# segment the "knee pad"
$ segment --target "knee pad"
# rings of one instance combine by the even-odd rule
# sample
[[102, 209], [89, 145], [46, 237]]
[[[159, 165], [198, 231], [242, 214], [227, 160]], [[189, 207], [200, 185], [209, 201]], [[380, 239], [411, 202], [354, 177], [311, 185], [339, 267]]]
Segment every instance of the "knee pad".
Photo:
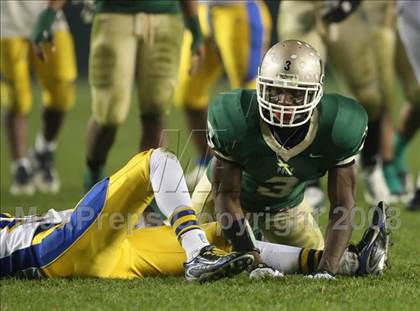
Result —
[[116, 59], [115, 53], [112, 48], [105, 44], [100, 44], [94, 48], [94, 49], [91, 53], [89, 63], [89, 80], [92, 86], [99, 88], [109, 87], [113, 82], [113, 76], [115, 68]]

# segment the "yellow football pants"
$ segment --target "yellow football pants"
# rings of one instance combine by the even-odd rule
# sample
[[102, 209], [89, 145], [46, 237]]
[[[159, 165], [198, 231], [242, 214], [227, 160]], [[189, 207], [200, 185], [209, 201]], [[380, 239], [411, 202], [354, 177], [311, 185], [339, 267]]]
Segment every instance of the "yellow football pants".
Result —
[[265, 4], [261, 1], [247, 1], [234, 3], [230, 5], [210, 5], [202, 4], [198, 6], [200, 23], [205, 39], [205, 56], [201, 67], [195, 75], [190, 76], [189, 71], [191, 64], [191, 54], [190, 47], [192, 38], [190, 32], [185, 32], [183, 44], [177, 89], [175, 95], [175, 101], [178, 106], [194, 109], [202, 109], [208, 106], [210, 89], [221, 76], [225, 69], [231, 88], [246, 87], [253, 88], [255, 84], [255, 79], [259, 63], [269, 43], [271, 31], [271, 17]]
[[[154, 197], [150, 182], [149, 169], [150, 157], [153, 150], [137, 154], [128, 164], [111, 176], [105, 189], [106, 195], [103, 206], [96, 206], [104, 192], [94, 188], [85, 196], [74, 210], [70, 223], [58, 226], [36, 235], [33, 244], [45, 243], [46, 239], [57, 240], [57, 248], [64, 244], [70, 245], [62, 250], [51, 263], [42, 268], [47, 277], [71, 277], [75, 276], [86, 277], [117, 278], [136, 278], [157, 275], [174, 275], [183, 273], [183, 264], [186, 258], [184, 251], [171, 227], [166, 226], [150, 228], [135, 229], [138, 219]], [[226, 249], [230, 248], [222, 237], [215, 223], [203, 227], [210, 242]], [[90, 225], [86, 228], [82, 221], [86, 213], [86, 204], [90, 204], [95, 211]], [[54, 245], [47, 248], [49, 253], [55, 252]], [[70, 232], [65, 226], [71, 225], [74, 220], [73, 228]], [[77, 234], [78, 229], [81, 233]]]
[[42, 96], [45, 107], [60, 111], [65, 111], [71, 108], [74, 103], [74, 85], [73, 83], [77, 76], [77, 72], [73, 40], [71, 34], [67, 31], [59, 31], [54, 34], [55, 51], [51, 51], [51, 46], [46, 46], [47, 63], [42, 63], [30, 49], [30, 42], [23, 38], [9, 38], [1, 39], [1, 55], [0, 68], [2, 80], [2, 94], [4, 90], [6, 95], [2, 95], [1, 99], [1, 103], [6, 109], [14, 111], [25, 116], [31, 110], [32, 102], [32, 97], [30, 73], [29, 65], [32, 65], [42, 87]]
[[166, 14], [147, 14], [143, 13], [131, 14], [102, 13], [95, 16], [92, 31], [89, 64], [89, 77], [92, 93], [92, 108], [93, 116], [100, 125], [118, 125], [124, 122], [128, 114], [131, 101], [132, 87], [135, 81], [138, 93], [138, 102], [141, 116], [168, 114], [175, 87], [180, 57], [184, 25], [180, 15]]

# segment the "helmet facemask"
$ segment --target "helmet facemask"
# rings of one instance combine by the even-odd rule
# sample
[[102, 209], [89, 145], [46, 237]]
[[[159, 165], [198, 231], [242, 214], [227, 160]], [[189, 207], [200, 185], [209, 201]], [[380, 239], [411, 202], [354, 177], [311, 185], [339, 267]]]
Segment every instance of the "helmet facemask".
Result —
[[259, 106], [260, 117], [266, 122], [272, 125], [280, 127], [296, 127], [305, 124], [310, 118], [314, 109], [315, 109], [321, 98], [323, 93], [322, 86], [322, 77], [319, 82], [299, 82], [298, 76], [290, 74], [282, 74], [273, 79], [272, 78], [261, 76], [260, 71], [256, 81], [257, 95], [257, 99]]

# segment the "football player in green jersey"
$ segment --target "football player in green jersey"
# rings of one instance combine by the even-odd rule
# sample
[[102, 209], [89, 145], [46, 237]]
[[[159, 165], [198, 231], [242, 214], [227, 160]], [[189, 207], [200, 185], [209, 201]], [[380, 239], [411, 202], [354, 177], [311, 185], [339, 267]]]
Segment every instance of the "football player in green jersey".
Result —
[[305, 182], [328, 173], [328, 192], [331, 205], [325, 243], [325, 251], [317, 269], [321, 273], [336, 274], [339, 261], [351, 236], [352, 228], [352, 210], [355, 205], [355, 174], [354, 169], [355, 157], [362, 148], [367, 128], [367, 114], [364, 108], [352, 99], [336, 94], [323, 94], [323, 83], [324, 71], [322, 61], [317, 51], [306, 42], [295, 40], [285, 40], [274, 45], [265, 55], [260, 67], [255, 90], [240, 89], [218, 95], [208, 109], [208, 141], [216, 156], [207, 173], [196, 187], [193, 197], [194, 208], [201, 214], [213, 207], [225, 235], [237, 251], [253, 251], [257, 253], [252, 233], [245, 217], [245, 212], [251, 212], [253, 224], [258, 226], [267, 241], [317, 249], [324, 248], [324, 238], [304, 198]]

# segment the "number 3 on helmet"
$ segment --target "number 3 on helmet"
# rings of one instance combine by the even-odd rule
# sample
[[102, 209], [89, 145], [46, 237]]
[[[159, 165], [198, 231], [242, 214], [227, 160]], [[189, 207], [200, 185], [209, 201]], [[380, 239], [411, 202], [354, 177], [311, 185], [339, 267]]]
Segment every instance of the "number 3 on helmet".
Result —
[[272, 125], [282, 127], [292, 127], [299, 126], [306, 123], [310, 118], [314, 109], [320, 101], [323, 93], [323, 81], [324, 73], [323, 64], [318, 52], [311, 46], [303, 41], [295, 40], [286, 40], [276, 44], [267, 51], [258, 70], [258, 74], [256, 82], [258, 104], [261, 118], [266, 122]]

